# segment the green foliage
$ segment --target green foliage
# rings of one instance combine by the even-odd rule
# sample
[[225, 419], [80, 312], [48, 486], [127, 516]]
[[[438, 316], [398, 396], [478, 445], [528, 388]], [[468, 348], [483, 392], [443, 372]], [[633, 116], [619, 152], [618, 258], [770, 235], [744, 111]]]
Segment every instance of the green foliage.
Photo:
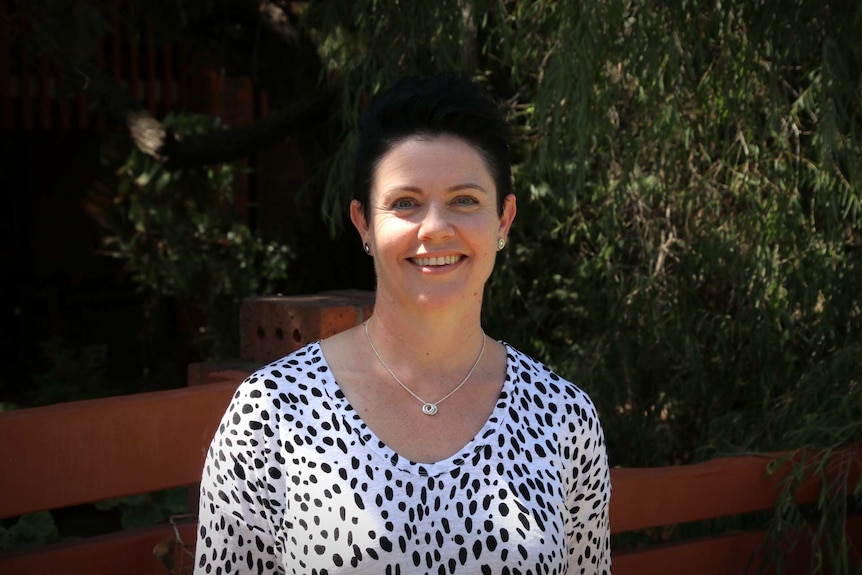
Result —
[[171, 516], [188, 513], [188, 488], [176, 488], [157, 492], [148, 493], [100, 501], [95, 504], [96, 508], [102, 511], [117, 509], [121, 511], [121, 524], [124, 529], [131, 529], [147, 527], [166, 522]]
[[[160, 297], [173, 297], [199, 313], [202, 322], [197, 343], [203, 355], [215, 358], [238, 357], [238, 309], [243, 298], [272, 292], [286, 279], [291, 253], [287, 246], [262, 240], [242, 222], [237, 209], [235, 195], [242, 169], [239, 165], [229, 164], [193, 169], [168, 170], [161, 164], [134, 148], [118, 171], [115, 186], [104, 191], [110, 201], [99, 217], [109, 232], [105, 245], [108, 253], [125, 261], [135, 283], [155, 302]], [[217, 119], [202, 116], [178, 115], [165, 118], [163, 124], [180, 135], [194, 135], [222, 128]]]
[[[189, 493], [188, 488], [182, 487], [160, 491], [98, 501], [94, 505], [98, 511], [118, 511], [121, 527], [126, 530], [144, 528], [164, 523], [174, 516], [188, 513]], [[74, 537], [78, 535], [61, 534], [51, 513], [46, 511], [20, 516], [12, 522], [6, 521], [7, 526], [0, 525], [0, 552], [37, 548], [64, 540], [68, 537]]]
[[[783, 488], [769, 526], [767, 554], [764, 568], [775, 567], [780, 571], [786, 564], [784, 549], [794, 545], [809, 545], [811, 553], [809, 573], [854, 573], [851, 552], [842, 527], [847, 516], [862, 511], [862, 477], [852, 481], [853, 471], [859, 467], [858, 455], [841, 450], [840, 446], [859, 441], [862, 431], [862, 377], [859, 370], [859, 359], [862, 354], [862, 344], [854, 342], [809, 368], [796, 384], [775, 401], [758, 422], [744, 421], [736, 413], [717, 419], [714, 425], [720, 429], [749, 429], [748, 437], [727, 434], [725, 440], [739, 440], [743, 449], [774, 450], [787, 449], [791, 446], [808, 446], [808, 450], [794, 450], [770, 464], [771, 473], [786, 472], [782, 484]], [[797, 504], [796, 493], [811, 480], [820, 480], [820, 490], [816, 506]]]
[[0, 552], [23, 549], [42, 546], [57, 541], [58, 537], [58, 531], [52, 517], [49, 512], [40, 512], [19, 517], [15, 523], [8, 527], [0, 527]]
[[33, 375], [33, 385], [29, 393], [25, 398], [27, 407], [32, 407], [82, 399], [89, 399], [109, 395], [114, 391], [106, 386], [103, 367], [97, 360], [86, 354], [84, 349], [71, 346], [62, 339], [55, 337], [42, 343], [42, 370]]
[[[783, 572], [787, 564], [787, 551], [797, 546], [808, 546], [810, 553], [808, 573], [858, 573], [862, 566], [844, 530], [846, 518], [862, 511], [862, 479], [853, 480], [854, 471], [858, 472], [858, 454], [830, 447], [820, 451], [799, 450], [779, 458], [770, 464], [770, 473], [788, 472], [782, 480], [782, 490], [777, 501], [765, 540], [765, 560], [760, 572]], [[821, 482], [816, 503], [812, 505], [799, 505], [796, 495], [815, 479]]]

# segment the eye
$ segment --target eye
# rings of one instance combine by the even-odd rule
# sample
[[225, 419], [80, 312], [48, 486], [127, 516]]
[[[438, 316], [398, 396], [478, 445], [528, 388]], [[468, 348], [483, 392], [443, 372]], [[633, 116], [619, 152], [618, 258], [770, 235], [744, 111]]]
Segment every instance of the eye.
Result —
[[397, 200], [392, 204], [392, 208], [402, 210], [406, 209], [410, 209], [416, 206], [415, 200], [411, 198], [402, 198]]
[[459, 196], [455, 198], [453, 203], [458, 206], [471, 206], [476, 205], [480, 202], [474, 197], [470, 196]]

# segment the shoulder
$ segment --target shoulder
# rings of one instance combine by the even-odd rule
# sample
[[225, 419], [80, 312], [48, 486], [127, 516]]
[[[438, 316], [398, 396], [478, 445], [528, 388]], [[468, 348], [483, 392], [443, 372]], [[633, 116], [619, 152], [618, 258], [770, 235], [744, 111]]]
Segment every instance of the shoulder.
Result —
[[279, 517], [283, 514], [285, 493], [282, 488], [290, 460], [287, 454], [292, 447], [286, 437], [302, 425], [303, 410], [319, 392], [325, 362], [316, 341], [254, 372], [240, 384], [225, 412], [211, 442], [202, 476], [201, 498], [209, 504], [210, 513], [220, 512], [233, 516], [246, 525], [271, 533], [278, 529]]
[[527, 399], [538, 400], [549, 405], [549, 411], [561, 411], [571, 423], [575, 420], [581, 423], [589, 429], [601, 433], [596, 407], [590, 396], [574, 383], [561, 376], [543, 363], [505, 343], [509, 364], [508, 371], [520, 393]]
[[[546, 365], [507, 345], [509, 352], [510, 378], [514, 372], [516, 395], [520, 396], [520, 404], [533, 406], [530, 411], [543, 430], [553, 429], [556, 444], [568, 491], [572, 498], [584, 497], [593, 500], [595, 489], [609, 493], [610, 488], [607, 455], [604, 434], [594, 402], [581, 388], [556, 373]], [[597, 498], [601, 504], [606, 504], [608, 495]], [[581, 507], [573, 501], [572, 506]]]
[[237, 390], [237, 394], [271, 395], [275, 392], [286, 391], [294, 389], [307, 389], [309, 383], [313, 383], [320, 379], [329, 369], [317, 340], [259, 369], [247, 377]]
[[543, 363], [520, 351], [508, 344], [505, 344], [509, 361], [509, 373], [519, 381], [535, 387], [538, 391], [552, 395], [558, 395], [570, 398], [589, 406], [594, 410], [593, 403], [587, 394], [574, 383], [561, 376]]
[[297, 405], [308, 405], [309, 398], [321, 395], [321, 381], [328, 368], [317, 341], [313, 342], [259, 369], [247, 377], [239, 386], [235, 392], [223, 418], [221, 428], [233, 428], [234, 434], [238, 429], [258, 431], [262, 428], [261, 421], [266, 422], [267, 427], [274, 427], [281, 423], [284, 415], [295, 409]]

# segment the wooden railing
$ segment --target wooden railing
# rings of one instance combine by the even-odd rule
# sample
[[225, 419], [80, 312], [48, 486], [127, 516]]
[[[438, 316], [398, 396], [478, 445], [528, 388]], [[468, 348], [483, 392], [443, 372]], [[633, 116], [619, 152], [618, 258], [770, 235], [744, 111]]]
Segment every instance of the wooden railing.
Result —
[[[208, 384], [183, 389], [69, 403], [0, 414], [0, 466], [0, 518], [197, 483], [209, 441], [226, 406], [245, 372], [212, 372], [207, 378]], [[765, 471], [771, 457], [750, 456], [715, 460], [700, 464], [656, 469], [612, 469], [611, 530], [613, 534], [769, 509], [776, 502], [778, 476], [768, 476]], [[0, 555], [0, 574], [33, 573], [163, 575], [168, 570], [152, 556], [155, 545], [174, 538], [173, 526], [164, 526], [120, 533], [50, 546], [36, 551]], [[614, 555], [614, 571], [617, 575], [657, 573], [742, 574], [764, 535], [756, 530], [647, 548]], [[194, 544], [195, 534], [193, 521], [176, 527], [184, 543]], [[801, 501], [813, 501], [819, 494], [819, 481], [813, 480], [802, 490]], [[856, 516], [847, 523], [857, 545], [862, 545], [862, 521]], [[862, 445], [848, 452], [858, 461], [862, 460]], [[803, 567], [804, 560], [796, 562], [796, 568]]]
[[[0, 519], [99, 500], [197, 484], [209, 442], [237, 385], [253, 368], [251, 364], [225, 365], [200, 364], [190, 367], [190, 388], [85, 401], [0, 413]], [[611, 529], [618, 534], [770, 509], [776, 503], [780, 482], [787, 469], [771, 475], [765, 472], [773, 456], [748, 456], [712, 460], [701, 464], [649, 469], [612, 469]], [[113, 534], [53, 545], [38, 550], [0, 555], [0, 574], [27, 574], [32, 573], [162, 575], [168, 571], [153, 555], [155, 545], [180, 538], [188, 547], [175, 546], [176, 565], [192, 566], [188, 552], [196, 539], [194, 519], [187, 522]], [[616, 575], [686, 573], [709, 575], [743, 574], [751, 558], [756, 569], [763, 532], [755, 530], [658, 545], [613, 554], [613, 571]], [[341, 294], [331, 307], [317, 296], [298, 301], [299, 307], [271, 300], [245, 308], [243, 324], [253, 339], [266, 342], [274, 338], [294, 348], [320, 333], [359, 321], [368, 311], [365, 298]], [[841, 459], [850, 466], [849, 482], [858, 481], [862, 464], [862, 444], [844, 449]], [[847, 531], [857, 550], [862, 549], [862, 516], [853, 516], [846, 522]], [[787, 573], [806, 573], [806, 545], [794, 549]], [[821, 481], [814, 477], [799, 491], [799, 502], [815, 501], [820, 493]], [[269, 348], [256, 360], [280, 350]], [[265, 318], [266, 326], [255, 320]]]

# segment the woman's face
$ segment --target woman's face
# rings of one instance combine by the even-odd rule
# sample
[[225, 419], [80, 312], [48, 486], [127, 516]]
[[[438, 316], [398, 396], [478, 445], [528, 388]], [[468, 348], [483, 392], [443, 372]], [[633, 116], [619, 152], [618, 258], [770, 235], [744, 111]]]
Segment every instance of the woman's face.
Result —
[[473, 299], [481, 300], [484, 285], [493, 269], [499, 238], [506, 239], [516, 211], [515, 197], [511, 195], [504, 200], [502, 216], [498, 212], [496, 186], [482, 155], [469, 143], [455, 136], [441, 135], [434, 137], [411, 137], [393, 146], [379, 161], [370, 187], [368, 221], [358, 200], [351, 203], [351, 217], [363, 240], [369, 244], [375, 263], [378, 297], [425, 308], [445, 308]]

